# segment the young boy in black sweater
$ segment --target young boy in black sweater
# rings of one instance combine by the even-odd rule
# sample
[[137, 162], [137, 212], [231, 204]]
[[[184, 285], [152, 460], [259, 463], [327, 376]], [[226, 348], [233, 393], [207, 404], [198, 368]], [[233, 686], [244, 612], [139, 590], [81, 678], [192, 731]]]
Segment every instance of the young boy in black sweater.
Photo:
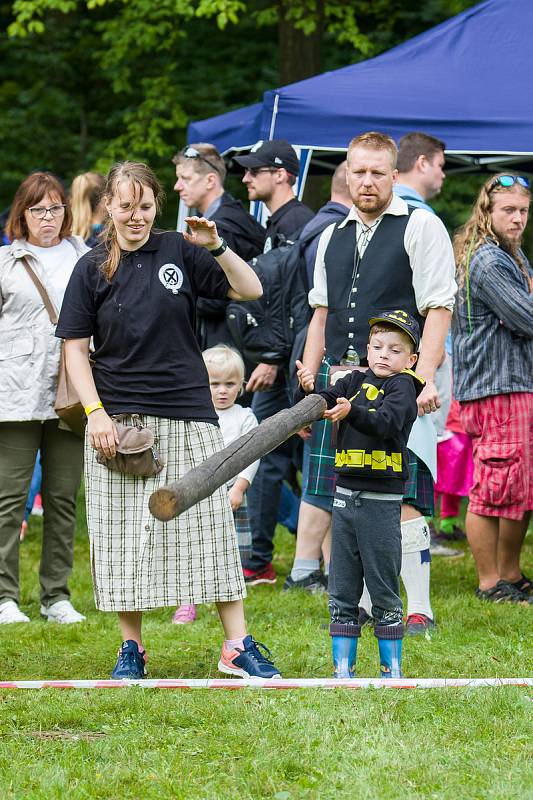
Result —
[[[332, 520], [332, 548], [328, 587], [331, 622], [330, 626], [335, 678], [354, 677], [358, 638], [361, 634], [358, 618], [358, 607], [365, 579], [373, 604], [374, 633], [378, 640], [382, 677], [401, 677], [401, 658], [403, 634], [402, 603], [399, 594], [399, 579], [401, 564], [401, 537], [400, 510], [408, 469], [406, 444], [417, 413], [416, 399], [425, 382], [411, 370], [416, 361], [420, 335], [418, 322], [403, 310], [385, 312], [369, 320], [368, 371], [351, 371], [328, 389], [318, 393], [327, 400], [328, 408], [323, 417], [339, 424], [335, 463], [337, 481]], [[308, 394], [314, 390], [314, 375], [297, 361], [298, 378], [303, 391]]]

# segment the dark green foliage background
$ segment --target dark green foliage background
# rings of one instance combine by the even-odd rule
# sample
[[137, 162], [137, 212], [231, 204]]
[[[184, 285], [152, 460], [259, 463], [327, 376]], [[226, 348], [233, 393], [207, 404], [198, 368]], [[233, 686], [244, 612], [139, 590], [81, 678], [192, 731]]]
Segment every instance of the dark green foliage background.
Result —
[[[288, 55], [278, 34], [282, 26], [292, 26], [296, 31], [317, 38], [319, 47], [314, 71], [333, 69], [376, 55], [475, 4], [473, 0], [427, 0], [421, 5], [413, 0], [363, 0], [347, 4], [338, 0], [256, 0], [250, 3], [233, 0], [47, 0], [0, 2], [1, 69], [0, 76], [0, 122], [1, 160], [0, 209], [8, 205], [18, 184], [32, 169], [51, 168], [68, 183], [76, 173], [92, 168], [105, 171], [113, 160], [127, 157], [146, 160], [154, 167], [169, 193], [163, 224], [173, 225], [177, 204], [171, 189], [173, 178], [172, 154], [184, 143], [187, 123], [261, 100], [264, 91], [279, 84]], [[466, 208], [463, 197], [455, 192], [441, 203], [450, 226], [463, 220]], [[233, 178], [230, 187], [239, 193], [239, 181]]]

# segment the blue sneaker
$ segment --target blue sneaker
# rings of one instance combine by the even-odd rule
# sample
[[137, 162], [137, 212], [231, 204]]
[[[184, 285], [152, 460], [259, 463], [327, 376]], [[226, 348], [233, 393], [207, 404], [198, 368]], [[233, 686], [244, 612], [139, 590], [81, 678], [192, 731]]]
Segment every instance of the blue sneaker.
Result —
[[243, 640], [244, 649], [229, 649], [223, 643], [218, 669], [224, 673], [245, 678], [255, 677], [265, 679], [278, 678], [282, 677], [270, 658], [271, 654], [266, 646], [254, 640], [251, 635], [247, 635]]
[[122, 645], [119, 651], [117, 662], [111, 676], [112, 679], [142, 679], [146, 676], [145, 659], [145, 653], [140, 653], [138, 645], [134, 640], [126, 640]]

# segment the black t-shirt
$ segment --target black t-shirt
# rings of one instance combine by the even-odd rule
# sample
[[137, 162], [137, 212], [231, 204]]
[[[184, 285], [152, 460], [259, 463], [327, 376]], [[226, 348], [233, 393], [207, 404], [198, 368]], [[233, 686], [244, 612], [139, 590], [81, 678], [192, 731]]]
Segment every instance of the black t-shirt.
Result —
[[210, 422], [217, 425], [218, 419], [212, 403], [207, 373], [195, 335], [195, 308], [198, 296], [224, 299], [230, 287], [224, 272], [207, 250], [187, 243], [181, 234], [172, 232], [152, 232], [147, 242], [134, 252], [123, 251], [118, 268], [110, 283], [105, 279], [99, 267], [107, 257], [104, 245], [97, 246], [78, 261], [67, 287], [55, 336], [67, 339], [94, 337], [94, 377], [97, 390], [106, 411], [111, 414], [139, 412], [169, 418]]
[[280, 246], [276, 239], [279, 234], [286, 238], [293, 239], [300, 231], [304, 226], [308, 222], [314, 217], [314, 213], [310, 208], [300, 201], [294, 198], [283, 205], [274, 212], [268, 220], [266, 226], [266, 238], [264, 252], [267, 252], [274, 247]]

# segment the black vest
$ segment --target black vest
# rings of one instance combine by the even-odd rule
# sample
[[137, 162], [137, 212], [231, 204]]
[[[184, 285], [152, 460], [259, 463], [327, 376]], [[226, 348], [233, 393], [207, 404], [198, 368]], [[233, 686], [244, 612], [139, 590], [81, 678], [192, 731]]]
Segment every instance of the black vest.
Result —
[[422, 331], [424, 321], [418, 311], [413, 286], [410, 261], [404, 245], [404, 235], [413, 207], [409, 207], [409, 214], [398, 216], [386, 214], [379, 224], [358, 264], [358, 277], [352, 285], [356, 255], [356, 221], [351, 221], [341, 228], [336, 227], [332, 235], [324, 256], [327, 280], [328, 310], [325, 333], [325, 346], [327, 356], [337, 363], [345, 354], [350, 344], [354, 347], [361, 360], [366, 359], [369, 330], [368, 319], [382, 311], [401, 309], [406, 311], [416, 318]]

